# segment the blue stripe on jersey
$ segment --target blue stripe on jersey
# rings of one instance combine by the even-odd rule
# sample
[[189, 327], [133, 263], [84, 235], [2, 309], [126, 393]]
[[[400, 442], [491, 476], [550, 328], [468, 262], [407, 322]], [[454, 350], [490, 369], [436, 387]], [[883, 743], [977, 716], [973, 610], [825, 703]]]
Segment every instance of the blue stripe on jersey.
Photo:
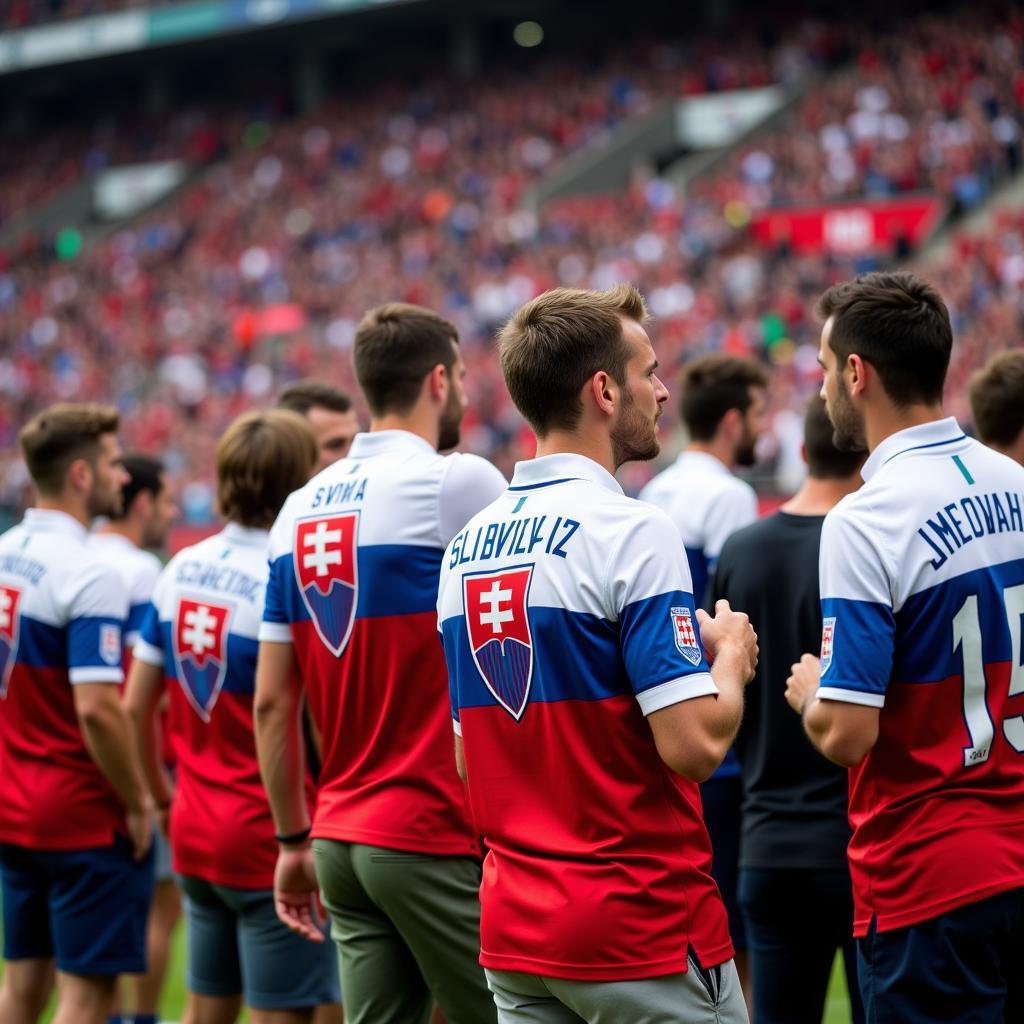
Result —
[[[826, 598], [821, 601], [823, 619], [835, 618], [830, 663], [823, 669], [821, 686], [885, 695], [891, 675], [893, 652], [894, 616], [890, 607], [874, 602], [837, 598]], [[848, 643], [850, 637], [855, 637], [858, 642]]]
[[978, 597], [978, 620], [981, 625], [983, 657], [986, 663], [1010, 661], [1011, 643], [1003, 597], [1005, 588], [1024, 583], [1024, 558], [971, 571], [943, 582], [911, 596], [896, 616], [897, 659], [893, 669], [893, 679], [902, 683], [937, 682], [963, 672], [962, 652], [953, 649], [952, 621], [971, 594]]
[[[84, 617], [70, 620], [67, 627], [67, 668], [101, 668], [108, 669], [121, 667], [123, 638], [122, 634], [123, 620], [113, 617]], [[117, 646], [115, 659], [113, 648], [108, 649], [108, 657], [102, 657], [101, 630], [104, 626], [111, 627], [116, 631]]]
[[[358, 547], [357, 619], [435, 612], [443, 551], [439, 548], [411, 545], [371, 545]], [[275, 559], [271, 566], [271, 582], [268, 588], [263, 617], [264, 621], [287, 624], [309, 620], [310, 616], [300, 593], [294, 571], [292, 552]]]
[[[634, 692], [639, 693], [691, 673], [710, 671], [699, 638], [693, 596], [688, 593], [677, 591], [654, 596], [627, 605], [621, 612], [621, 643], [626, 667]], [[700, 657], [696, 665], [683, 657], [676, 645], [672, 608], [685, 608], [689, 613], [695, 642], [694, 653]]]
[[143, 602], [130, 605], [125, 627], [126, 634], [137, 633], [140, 631], [147, 612], [150, 606], [150, 602]]
[[506, 490], [516, 492], [535, 490], [552, 486], [580, 479], [572, 477], [570, 478], [563, 478], [546, 481], [542, 481], [534, 484], [513, 486], [510, 485]]
[[67, 668], [67, 627], [58, 627], [44, 623], [21, 613], [18, 617], [18, 634], [17, 663], [32, 667], [53, 668]]
[[911, 447], [895, 453], [887, 458], [883, 464], [884, 466], [897, 457], [912, 451], [922, 450], [952, 444], [966, 440], [966, 435], [962, 434], [956, 437]]
[[709, 561], [702, 549], [686, 546], [685, 551], [690, 570], [692, 582], [692, 592], [698, 606], [704, 607], [706, 602], [710, 571]]
[[[227, 648], [226, 652], [227, 668], [221, 692], [249, 695], [254, 693], [256, 667], [259, 644], [255, 638], [244, 637], [229, 633], [227, 639]], [[172, 636], [172, 624], [166, 620], [160, 622], [161, 636], [159, 644], [164, 653], [165, 672], [168, 677], [178, 679], [178, 667], [174, 656]]]
[[140, 628], [140, 639], [157, 648], [163, 648], [163, 637], [157, 607], [151, 602], [146, 605]]

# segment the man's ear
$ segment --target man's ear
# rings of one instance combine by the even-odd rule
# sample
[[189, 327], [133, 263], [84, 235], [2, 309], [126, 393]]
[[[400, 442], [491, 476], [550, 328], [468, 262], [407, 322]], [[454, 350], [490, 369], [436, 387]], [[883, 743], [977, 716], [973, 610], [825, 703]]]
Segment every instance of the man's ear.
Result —
[[94, 478], [94, 468], [87, 458], [76, 458], [69, 465], [66, 480], [73, 490], [87, 492], [91, 489]]
[[848, 375], [848, 390], [851, 396], [862, 394], [867, 384], [867, 378], [869, 371], [869, 366], [859, 354], [851, 353], [848, 357], [846, 368]]
[[584, 394], [589, 396], [598, 410], [606, 415], [612, 415], [615, 411], [619, 396], [618, 386], [612, 377], [605, 371], [597, 371], [590, 379], [584, 387]]
[[435, 401], [442, 404], [446, 401], [451, 384], [448, 371], [444, 365], [439, 363], [430, 372], [427, 379], [427, 384], [431, 398]]

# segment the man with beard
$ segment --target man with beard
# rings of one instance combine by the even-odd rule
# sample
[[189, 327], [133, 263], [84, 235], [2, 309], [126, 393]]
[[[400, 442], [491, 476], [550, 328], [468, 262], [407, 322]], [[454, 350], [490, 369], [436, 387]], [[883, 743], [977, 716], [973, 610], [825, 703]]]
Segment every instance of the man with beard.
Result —
[[987, 1024], [1024, 1019], [1024, 986], [1019, 965], [1024, 942], [1024, 712], [1021, 632], [1024, 610], [1024, 467], [967, 437], [953, 418], [943, 417], [942, 392], [953, 343], [948, 310], [934, 287], [908, 273], [875, 273], [833, 287], [820, 298], [822, 387], [838, 448], [867, 448], [863, 485], [825, 516], [819, 561], [823, 624], [820, 660], [805, 653], [788, 681], [787, 697], [812, 741], [832, 760], [850, 768], [851, 867], [861, 988], [868, 1022], [965, 1021]]
[[[280, 849], [275, 884], [278, 913], [286, 923], [315, 942], [323, 938], [313, 919], [317, 881], [338, 943], [348, 1024], [426, 1021], [434, 999], [452, 1024], [478, 1024], [494, 1019], [494, 1006], [478, 964], [480, 851], [452, 757], [444, 664], [436, 633], [435, 601], [443, 549], [470, 517], [506, 487], [495, 467], [474, 455], [439, 455], [457, 444], [465, 405], [462, 361], [454, 325], [429, 310], [396, 302], [369, 311], [356, 331], [354, 368], [371, 413], [370, 432], [358, 434], [347, 457], [327, 468], [289, 498], [271, 531], [269, 583], [260, 640], [255, 706], [260, 765], [277, 826]], [[303, 751], [299, 714], [303, 691], [324, 749], [313, 823], [303, 784]]]
[[38, 505], [0, 539], [0, 873], [4, 918], [4, 974], [0, 997], [0, 1019], [7, 1024], [33, 1024], [49, 996], [54, 965], [60, 982], [56, 1024], [103, 1024], [111, 1010], [117, 975], [145, 970], [145, 923], [152, 890], [152, 807], [118, 695], [122, 676], [122, 629], [128, 610], [127, 592], [119, 574], [92, 549], [87, 531], [93, 517], [118, 513], [126, 476], [117, 439], [118, 413], [113, 407], [66, 403], [43, 410], [23, 429], [20, 439], [27, 467], [38, 491]]
[[696, 609], [686, 557], [673, 524], [662, 511], [626, 497], [612, 474], [626, 461], [658, 455], [657, 420], [668, 397], [647, 332], [644, 298], [630, 285], [601, 292], [556, 288], [521, 307], [501, 333], [501, 366], [512, 398], [539, 438], [537, 458], [517, 465], [511, 487], [452, 539], [442, 565], [438, 615], [449, 672], [457, 760], [467, 784], [473, 816], [488, 850], [481, 889], [481, 956], [502, 1022], [746, 1021], [746, 1013], [732, 957], [726, 912], [709, 872], [712, 851], [701, 818], [697, 785], [719, 765], [739, 725], [744, 687], [756, 666], [756, 639], [746, 617], [720, 602], [714, 619]]
[[[639, 498], [663, 509], [675, 523], [683, 540], [694, 583], [693, 593], [699, 606], [708, 607], [709, 588], [723, 544], [731, 534], [757, 520], [758, 500], [750, 485], [731, 474], [735, 466], [753, 466], [757, 441], [765, 427], [767, 375], [763, 367], [750, 360], [724, 354], [712, 354], [689, 361], [680, 375], [679, 416], [689, 436], [688, 448], [640, 492]], [[738, 868], [742, 787], [739, 764], [732, 750], [714, 776], [700, 788], [704, 814], [714, 853], [712, 872], [726, 902], [740, 976], [745, 990], [749, 990], [745, 927], [738, 900]]]

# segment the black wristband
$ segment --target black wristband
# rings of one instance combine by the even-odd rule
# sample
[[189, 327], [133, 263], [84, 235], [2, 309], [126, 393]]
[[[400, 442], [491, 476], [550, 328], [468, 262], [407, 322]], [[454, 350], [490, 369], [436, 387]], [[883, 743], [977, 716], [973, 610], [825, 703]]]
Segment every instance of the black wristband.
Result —
[[296, 845], [300, 845], [308, 839], [311, 833], [311, 827], [308, 827], [298, 832], [288, 835], [277, 834], [275, 838], [278, 843], [285, 846]]

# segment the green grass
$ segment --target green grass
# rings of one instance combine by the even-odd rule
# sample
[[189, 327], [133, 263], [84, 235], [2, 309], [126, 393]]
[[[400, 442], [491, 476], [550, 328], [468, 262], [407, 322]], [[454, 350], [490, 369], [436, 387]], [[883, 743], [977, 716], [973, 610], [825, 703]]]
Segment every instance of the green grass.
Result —
[[[181, 1021], [185, 1000], [184, 969], [184, 929], [179, 925], [174, 937], [161, 1006], [161, 1020]], [[833, 967], [823, 1020], [823, 1024], [850, 1024], [850, 1014], [846, 983], [841, 958], [837, 957]], [[43, 1023], [52, 1020], [53, 1010], [52, 1003], [43, 1018]], [[238, 1021], [243, 1022], [247, 1019], [244, 1010]]]

